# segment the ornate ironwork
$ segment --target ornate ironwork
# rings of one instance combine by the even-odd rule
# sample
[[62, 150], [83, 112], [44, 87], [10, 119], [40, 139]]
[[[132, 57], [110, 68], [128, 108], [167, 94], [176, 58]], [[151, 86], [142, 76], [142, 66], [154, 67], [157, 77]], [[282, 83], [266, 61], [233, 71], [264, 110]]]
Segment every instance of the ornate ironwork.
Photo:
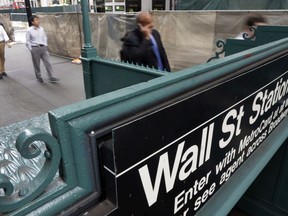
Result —
[[251, 26], [249, 29], [250, 32], [252, 32], [252, 34], [250, 37], [249, 34], [247, 32], [243, 33], [243, 36], [244, 40], [254, 40], [256, 36], [256, 27], [255, 26]]
[[219, 59], [220, 55], [224, 53], [225, 51], [225, 41], [223, 40], [218, 40], [216, 43], [216, 47], [218, 48], [222, 48], [221, 50], [217, 52], [216, 50], [215, 55], [215, 56], [208, 59], [207, 62], [209, 62], [216, 59]]
[[[7, 147], [8, 148], [1, 147], [0, 170], [0, 212], [7, 212], [15, 210], [30, 202], [42, 193], [47, 186], [51, 183], [58, 171], [61, 157], [61, 153], [59, 143], [53, 136], [43, 129], [35, 128], [27, 129], [20, 134], [17, 138], [16, 143], [17, 152], [15, 148]], [[35, 157], [41, 157], [43, 164], [42, 168], [38, 170], [35, 166], [29, 166], [29, 163], [36, 163]], [[21, 184], [17, 184], [20, 180]], [[45, 145], [41, 147], [44, 142]], [[38, 158], [37, 162], [39, 162]]]
[[13, 184], [12, 184], [7, 176], [3, 174], [0, 174], [0, 188], [2, 188], [4, 192], [4, 193], [6, 196], [10, 196], [13, 192], [14, 189]]

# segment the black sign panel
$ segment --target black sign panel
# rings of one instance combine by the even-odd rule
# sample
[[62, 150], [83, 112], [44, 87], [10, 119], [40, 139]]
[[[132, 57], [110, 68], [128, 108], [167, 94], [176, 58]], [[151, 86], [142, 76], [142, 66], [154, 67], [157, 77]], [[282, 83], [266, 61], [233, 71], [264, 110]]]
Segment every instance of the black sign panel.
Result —
[[249, 156], [253, 157], [253, 153], [269, 135], [287, 114], [288, 110], [288, 57], [284, 56], [215, 86], [200, 93], [187, 98], [120, 127], [113, 131], [117, 193], [118, 204], [117, 215], [193, 215], [221, 188], [244, 162]]
[[152, 3], [152, 10], [165, 10], [165, 6], [166, 2], [165, 0], [153, 0]]
[[141, 11], [141, 0], [126, 0], [126, 12], [136, 12]]

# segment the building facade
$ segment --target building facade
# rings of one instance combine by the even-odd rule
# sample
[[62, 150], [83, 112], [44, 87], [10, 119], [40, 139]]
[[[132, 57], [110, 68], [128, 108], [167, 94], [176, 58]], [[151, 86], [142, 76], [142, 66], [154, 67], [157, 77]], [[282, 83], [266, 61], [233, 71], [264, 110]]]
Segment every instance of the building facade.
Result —
[[[175, 0], [89, 0], [90, 12], [99, 12], [114, 13], [137, 12], [143, 10], [149, 11], [152, 10], [174, 10], [174, 4]], [[30, 0], [31, 7], [43, 7], [65, 5], [75, 5], [80, 4], [81, 0]], [[14, 9], [25, 8], [25, 0], [0, 0], [0, 8], [7, 9]]]
[[117, 13], [133, 12], [137, 12], [143, 10], [148, 10], [146, 11], [153, 10], [171, 10], [173, 5], [174, 0], [95, 0], [94, 7], [92, 8], [96, 8], [95, 12]]

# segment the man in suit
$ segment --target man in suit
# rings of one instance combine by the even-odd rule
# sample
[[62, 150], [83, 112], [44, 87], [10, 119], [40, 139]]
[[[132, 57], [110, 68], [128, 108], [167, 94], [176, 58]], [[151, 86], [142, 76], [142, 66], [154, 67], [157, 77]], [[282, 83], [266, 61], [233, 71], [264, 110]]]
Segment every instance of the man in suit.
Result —
[[163, 71], [171, 71], [168, 59], [164, 48], [161, 39], [159, 32], [153, 28], [153, 20], [151, 15], [147, 12], [141, 12], [137, 15], [136, 20], [137, 24], [137, 28], [130, 32], [128, 32], [122, 40], [123, 42], [122, 50], [120, 52], [121, 60], [131, 63], [143, 65]]

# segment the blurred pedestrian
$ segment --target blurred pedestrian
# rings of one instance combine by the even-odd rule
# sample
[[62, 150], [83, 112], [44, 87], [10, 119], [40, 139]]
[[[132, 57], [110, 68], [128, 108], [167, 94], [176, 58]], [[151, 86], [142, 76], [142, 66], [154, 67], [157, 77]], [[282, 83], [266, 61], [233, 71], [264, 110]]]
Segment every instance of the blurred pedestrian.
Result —
[[2, 23], [0, 23], [0, 79], [3, 79], [3, 76], [7, 76], [7, 73], [5, 71], [5, 45], [8, 44], [6, 45], [10, 48], [11, 46], [9, 42], [9, 38], [6, 32]]
[[53, 76], [53, 72], [54, 74], [50, 61], [50, 56], [47, 45], [47, 38], [46, 34], [44, 30], [40, 25], [40, 21], [38, 16], [34, 15], [33, 14], [30, 18], [32, 25], [28, 30], [26, 34], [26, 45], [29, 50], [30, 50], [35, 73], [37, 81], [41, 83], [43, 82], [43, 80], [41, 74], [40, 65], [40, 61], [41, 59], [47, 71], [48, 76], [49, 78], [49, 82], [57, 82], [60, 80], [54, 77]]
[[[246, 17], [244, 22], [243, 25], [241, 33], [238, 34], [235, 39], [241, 39], [250, 38], [252, 37], [254, 33], [251, 28], [252, 27], [256, 27], [262, 25], [267, 25], [267, 20], [260, 14], [251, 14]], [[245, 34], [245, 38], [244, 37]]]
[[122, 40], [123, 42], [122, 50], [120, 52], [121, 60], [126, 61], [130, 63], [138, 64], [146, 66], [160, 70], [165, 71], [165, 70], [169, 72], [171, 71], [167, 56], [165, 50], [163, 46], [159, 32], [153, 28], [153, 20], [151, 14], [148, 12], [139, 12], [136, 18], [137, 28], [130, 32], [128, 32]]

